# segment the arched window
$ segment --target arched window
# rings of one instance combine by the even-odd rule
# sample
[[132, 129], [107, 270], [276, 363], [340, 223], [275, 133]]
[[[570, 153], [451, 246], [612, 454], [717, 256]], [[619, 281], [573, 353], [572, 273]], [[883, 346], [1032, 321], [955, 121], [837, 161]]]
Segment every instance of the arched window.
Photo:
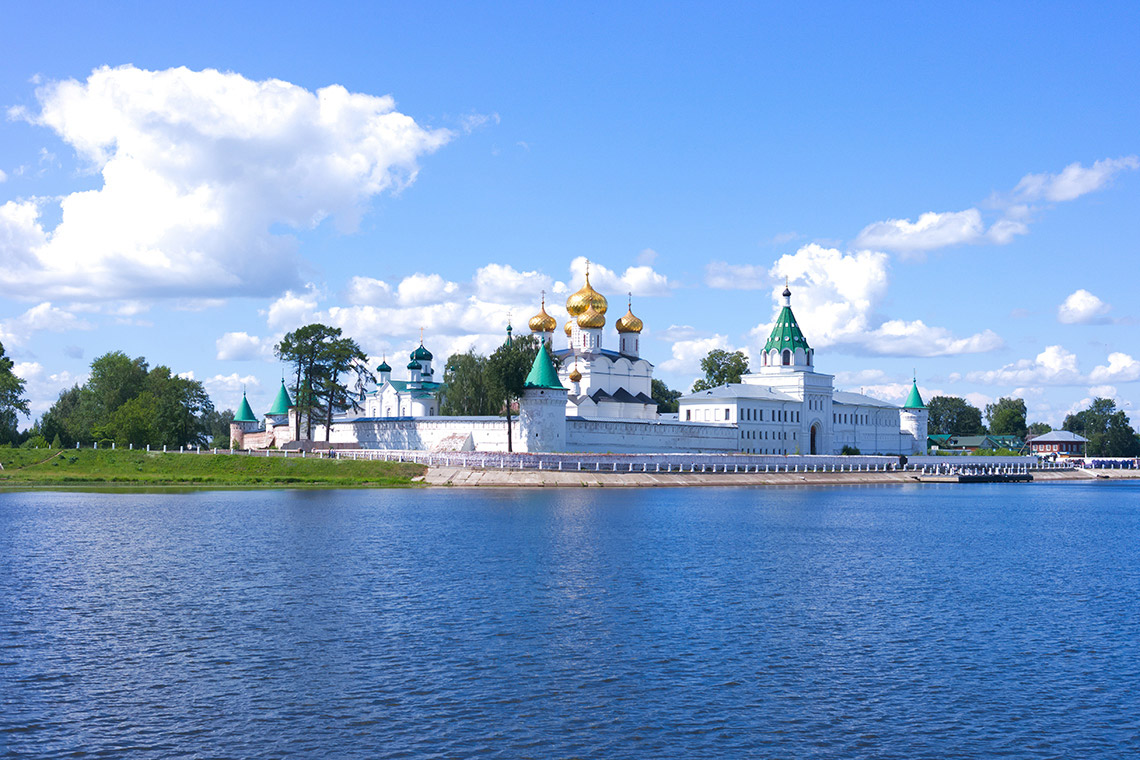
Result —
[[791, 361], [792, 355], [790, 350], [784, 350], [782, 357], [782, 364], [786, 366], [791, 365]]

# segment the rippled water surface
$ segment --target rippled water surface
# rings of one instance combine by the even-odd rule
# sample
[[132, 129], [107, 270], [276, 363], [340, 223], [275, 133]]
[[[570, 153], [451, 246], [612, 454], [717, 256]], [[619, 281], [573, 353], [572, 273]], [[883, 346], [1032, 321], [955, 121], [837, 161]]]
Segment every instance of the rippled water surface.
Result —
[[0, 755], [8, 757], [208, 757], [799, 758], [1140, 757], [1140, 484], [1085, 483], [1061, 485], [787, 489], [294, 491], [167, 494], [0, 493]]

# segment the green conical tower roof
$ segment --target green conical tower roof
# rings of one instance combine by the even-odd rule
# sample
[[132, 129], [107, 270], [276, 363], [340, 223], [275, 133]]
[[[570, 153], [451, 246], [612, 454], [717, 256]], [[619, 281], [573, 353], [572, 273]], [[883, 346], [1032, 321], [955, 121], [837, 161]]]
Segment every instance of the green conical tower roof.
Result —
[[912, 384], [912, 388], [902, 408], [911, 409], [924, 409], [926, 408], [922, 400], [917, 387], [916, 378]]
[[810, 347], [800, 329], [790, 306], [790, 290], [786, 287], [783, 293], [785, 303], [778, 316], [764, 348], [766, 352], [774, 348], [778, 350], [788, 349], [794, 351], [797, 347], [807, 351]]
[[283, 379], [278, 393], [270, 409], [267, 414], [272, 415], [287, 415], [289, 408], [293, 405], [286, 389]]
[[238, 411], [234, 418], [234, 422], [256, 422], [257, 420], [249, 404], [244, 391], [243, 392], [243, 398]]
[[561, 384], [550, 357], [546, 349], [545, 341], [542, 341], [530, 371], [524, 383], [525, 388], [553, 389], [564, 390], [564, 386]]

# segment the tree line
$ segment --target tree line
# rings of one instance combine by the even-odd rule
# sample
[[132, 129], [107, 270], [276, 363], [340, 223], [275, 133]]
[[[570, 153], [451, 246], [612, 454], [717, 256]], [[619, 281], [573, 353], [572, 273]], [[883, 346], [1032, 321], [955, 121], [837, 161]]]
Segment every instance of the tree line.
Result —
[[165, 364], [151, 368], [144, 357], [132, 358], [120, 351], [113, 351], [92, 360], [88, 382], [63, 391], [56, 402], [29, 430], [29, 440], [36, 444], [66, 447], [98, 443], [140, 447], [207, 445], [220, 435], [228, 446], [228, 417], [232, 420], [232, 411], [218, 413], [200, 381], [174, 375]]

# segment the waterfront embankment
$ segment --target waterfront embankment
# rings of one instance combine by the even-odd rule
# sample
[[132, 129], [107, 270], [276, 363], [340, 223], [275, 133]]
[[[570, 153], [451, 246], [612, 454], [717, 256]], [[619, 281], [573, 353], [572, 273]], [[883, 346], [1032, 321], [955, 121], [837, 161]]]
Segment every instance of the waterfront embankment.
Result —
[[[860, 472], [671, 472], [616, 472], [484, 469], [449, 467], [430, 467], [424, 478], [425, 483], [434, 486], [470, 487], [669, 487], [720, 486], [875, 485], [955, 482], [944, 476], [926, 475], [912, 471]], [[1074, 469], [1033, 471], [1033, 482], [1093, 481], [1098, 478], [1140, 478], [1140, 470], [1084, 470]]]

